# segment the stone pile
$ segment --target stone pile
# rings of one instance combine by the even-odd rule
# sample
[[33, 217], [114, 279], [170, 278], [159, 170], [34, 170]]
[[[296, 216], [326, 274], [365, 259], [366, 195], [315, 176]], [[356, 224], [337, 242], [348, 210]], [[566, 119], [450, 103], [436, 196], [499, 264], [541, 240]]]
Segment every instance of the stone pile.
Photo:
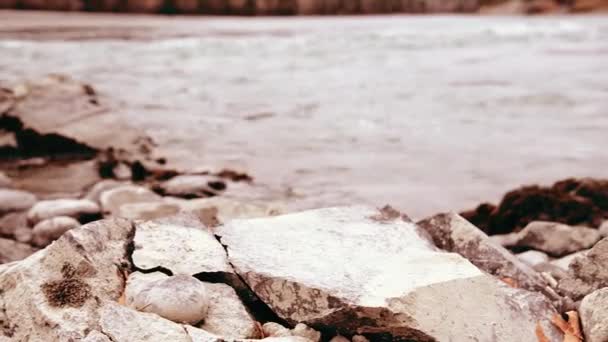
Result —
[[[565, 335], [578, 337], [578, 341], [603, 342], [608, 336], [606, 331], [608, 275], [608, 237], [598, 241], [574, 258], [558, 278], [551, 269], [541, 270], [538, 265], [547, 264], [560, 269], [559, 260], [533, 249], [517, 256], [455, 213], [440, 214], [415, 223], [391, 208], [376, 209], [362, 206], [325, 208], [272, 217], [263, 207], [238, 218], [228, 217], [235, 212], [219, 205], [214, 210], [225, 214], [219, 222], [205, 222], [205, 216], [190, 212], [167, 216], [163, 213], [150, 220], [114, 218], [88, 223], [66, 231], [58, 240], [25, 259], [0, 265], [0, 341], [227, 341], [249, 340], [358, 342], [384, 340], [437, 341], [562, 341]], [[77, 221], [90, 202], [85, 206], [73, 206], [58, 212]], [[551, 230], [545, 229], [546, 236], [535, 236], [536, 246], [550, 246]], [[560, 317], [568, 310], [570, 319], [567, 323]], [[94, 201], [103, 215], [103, 203]], [[162, 203], [162, 196], [149, 203]], [[519, 237], [526, 241], [526, 228]], [[568, 324], [581, 330], [562, 328]]]
[[[79, 198], [59, 198], [43, 200], [29, 192], [11, 188], [10, 178], [0, 173], [7, 181], [0, 190], [0, 263], [4, 263], [19, 260], [52, 243], [66, 232], [89, 222], [103, 218], [120, 217], [135, 220], [148, 220], [172, 215], [182, 212], [189, 212], [199, 217], [210, 226], [231, 218], [263, 216], [280, 213], [282, 209], [277, 205], [246, 203], [224, 197], [203, 197], [188, 199], [182, 197], [162, 196], [144, 185], [126, 181], [104, 180], [94, 185]], [[216, 187], [221, 183], [225, 188], [227, 181], [211, 176], [193, 176], [186, 177], [204, 179]], [[186, 193], [194, 193], [201, 190], [201, 182], [194, 182], [189, 192], [187, 185], [183, 185], [180, 189]], [[166, 188], [175, 183], [172, 178], [153, 187]]]

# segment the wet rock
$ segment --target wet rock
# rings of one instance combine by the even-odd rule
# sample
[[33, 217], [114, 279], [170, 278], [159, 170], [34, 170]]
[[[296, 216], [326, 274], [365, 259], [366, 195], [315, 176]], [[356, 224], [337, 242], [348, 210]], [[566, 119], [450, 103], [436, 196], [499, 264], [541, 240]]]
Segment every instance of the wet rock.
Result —
[[476, 266], [485, 271], [500, 278], [508, 278], [514, 280], [520, 287], [531, 290], [542, 290], [547, 286], [544, 281], [531, 266], [523, 262], [506, 249], [492, 241], [482, 232], [459, 215], [454, 213], [439, 214], [418, 223], [432, 238], [436, 246], [447, 251], [460, 254]]
[[557, 259], [551, 261], [551, 265], [552, 264], [559, 267], [564, 270], [568, 270], [570, 265], [573, 260], [579, 257], [581, 257], [587, 254], [589, 250], [584, 250], [582, 251], [576, 252]]
[[557, 182], [552, 187], [527, 186], [516, 189], [507, 193], [497, 207], [485, 203], [476, 209], [462, 213], [465, 218], [490, 235], [507, 233], [520, 230], [532, 221], [547, 221], [558, 222], [571, 225], [582, 225], [597, 227], [608, 215], [608, 180], [603, 180], [585, 178], [581, 179], [568, 179]]
[[143, 274], [137, 272], [130, 275], [127, 282], [126, 297], [127, 304], [135, 309], [140, 311], [153, 313], [177, 323], [182, 323], [195, 324], [206, 318], [209, 305], [209, 300], [206, 288], [200, 281], [188, 275], [167, 276], [161, 273]]
[[579, 309], [581, 321], [585, 336], [585, 341], [590, 342], [603, 342], [608, 341], [608, 287], [596, 291], [586, 296], [582, 301]]
[[600, 227], [599, 226], [598, 231], [602, 237], [602, 238], [607, 237], [608, 237], [608, 220], [606, 221], [604, 221]]
[[106, 179], [108, 180], [103, 180], [97, 183], [92, 187], [88, 191], [84, 197], [86, 199], [90, 200], [99, 204], [101, 204], [100, 199], [101, 194], [106, 191], [122, 186], [126, 185], [126, 183], [111, 179]]
[[[105, 106], [103, 96], [98, 95], [91, 86], [62, 75], [53, 75], [44, 78], [28, 81], [12, 88], [19, 89], [20, 97], [3, 116], [3, 121], [11, 124], [3, 126], [7, 131], [0, 132], [0, 139], [7, 137], [14, 138], [16, 145], [9, 157], [16, 158], [41, 158], [44, 165], [39, 167], [11, 168], [10, 173], [18, 182], [20, 187], [36, 193], [80, 193], [89, 185], [101, 179], [94, 159], [103, 151], [113, 149], [121, 152], [121, 158], [128, 160], [144, 159], [151, 151], [152, 143], [142, 131], [130, 127], [120, 115]], [[86, 1], [87, 4], [102, 1]], [[60, 118], [55, 113], [62, 113]]]
[[22, 227], [26, 227], [29, 229], [27, 221], [27, 212], [23, 211], [24, 212], [16, 212], [10, 213], [5, 215], [0, 218], [0, 235], [5, 237], [14, 238], [16, 230]]
[[[397, 217], [391, 220], [377, 220], [383, 214], [375, 209], [364, 207], [347, 207], [315, 210], [275, 217], [232, 221], [218, 228], [216, 232], [227, 249], [230, 260], [237, 272], [257, 295], [278, 315], [292, 324], [301, 323], [338, 330], [346, 334], [385, 333], [394, 339], [437, 340], [443, 341], [472, 335], [481, 340], [492, 340], [499, 336], [502, 341], [527, 341], [536, 339], [534, 332], [538, 319], [549, 339], [557, 339], [559, 334], [546, 319], [555, 314], [551, 304], [541, 295], [523, 290], [511, 288], [481, 271], [458, 254], [441, 252], [425, 238], [418, 227]], [[472, 312], [483, 312], [483, 317], [469, 319]]]
[[595, 229], [584, 227], [573, 227], [566, 225], [553, 222], [535, 221], [527, 225], [519, 234], [519, 239], [516, 246], [530, 248], [545, 252], [552, 256], [559, 257], [592, 247], [600, 238], [599, 232]]
[[60, 216], [68, 216], [83, 221], [89, 221], [100, 217], [100, 207], [95, 203], [91, 201], [83, 199], [58, 199], [56, 200], [47, 200], [36, 203], [28, 212], [28, 221], [32, 224], [37, 224], [38, 222]]
[[196, 225], [186, 225], [182, 223], [175, 224], [170, 222], [153, 222], [138, 223], [134, 239], [134, 251], [132, 255], [134, 264], [140, 269], [147, 270], [161, 267], [175, 274], [185, 274], [192, 275], [204, 272], [222, 272], [233, 273], [232, 269], [227, 260], [226, 252], [217, 240], [202, 224]]
[[32, 254], [36, 251], [32, 246], [12, 240], [8, 239], [0, 238], [0, 264], [11, 262], [24, 259]]
[[569, 277], [559, 282], [559, 290], [569, 296], [574, 300], [579, 300], [588, 294], [603, 287], [608, 287], [608, 238], [604, 238], [592, 248], [583, 256], [575, 258], [569, 265]]
[[42, 221], [35, 225], [32, 231], [32, 241], [34, 245], [42, 247], [46, 246], [57, 239], [66, 232], [72, 229], [80, 226], [80, 223], [72, 217], [64, 216], [58, 216]]
[[[98, 326], [99, 310], [101, 303], [117, 301], [123, 292], [124, 280], [122, 274], [124, 265], [128, 265], [127, 250], [132, 227], [130, 222], [122, 220], [107, 220], [92, 223], [69, 231], [53, 244], [25, 259], [0, 269], [0, 308], [0, 318], [5, 326], [9, 328], [14, 341], [58, 341], [79, 340], [85, 338], [93, 328]], [[122, 325], [129, 323], [121, 320]]]
[[120, 217], [136, 220], [150, 220], [175, 215], [180, 211], [180, 207], [178, 205], [162, 202], [146, 202], [142, 203], [128, 203], [121, 206], [118, 215]]
[[100, 196], [100, 201], [103, 212], [106, 215], [117, 216], [120, 211], [120, 207], [128, 203], [144, 203], [161, 201], [161, 197], [147, 188], [133, 185], [125, 185], [102, 192]]
[[198, 327], [206, 331], [226, 339], [256, 339], [261, 337], [256, 322], [249, 313], [237, 295], [233, 288], [225, 284], [202, 283], [206, 287], [209, 300], [209, 306], [206, 319]]
[[189, 199], [194, 198], [214, 196], [226, 189], [226, 183], [222, 180], [216, 177], [203, 175], [178, 175], [165, 182], [160, 184], [158, 188], [161, 194], [171, 196], [185, 198]]
[[0, 189], [0, 214], [10, 212], [27, 210], [30, 208], [36, 203], [37, 199], [35, 195], [31, 193], [25, 191], [6, 189]]
[[531, 250], [516, 255], [518, 258], [530, 266], [533, 267], [537, 265], [542, 263], [549, 262], [549, 256], [545, 253], [539, 251]]

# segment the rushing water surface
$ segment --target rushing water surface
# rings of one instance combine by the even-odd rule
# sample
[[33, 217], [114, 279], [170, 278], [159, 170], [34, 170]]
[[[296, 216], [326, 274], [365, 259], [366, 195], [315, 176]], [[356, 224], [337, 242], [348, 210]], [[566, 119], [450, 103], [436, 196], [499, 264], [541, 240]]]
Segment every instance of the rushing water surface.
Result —
[[[484, 200], [497, 201], [506, 190], [524, 183], [547, 183], [569, 176], [608, 177], [608, 16], [528, 17], [395, 16], [381, 17], [311, 18], [181, 18], [164, 19], [137, 17], [132, 22], [144, 25], [149, 19], [159, 32], [142, 39], [121, 40], [120, 34], [85, 40], [25, 39], [5, 34], [0, 41], [0, 79], [13, 80], [49, 73], [65, 73], [94, 84], [135, 125], [145, 128], [163, 148], [172, 164], [180, 166], [227, 166], [247, 170], [258, 184], [272, 190], [276, 197], [298, 208], [354, 203], [378, 205], [390, 203], [416, 217], [444, 210], [469, 208]], [[118, 17], [100, 25], [103, 30], [125, 31], [131, 17]], [[96, 20], [86, 20], [85, 32]]]

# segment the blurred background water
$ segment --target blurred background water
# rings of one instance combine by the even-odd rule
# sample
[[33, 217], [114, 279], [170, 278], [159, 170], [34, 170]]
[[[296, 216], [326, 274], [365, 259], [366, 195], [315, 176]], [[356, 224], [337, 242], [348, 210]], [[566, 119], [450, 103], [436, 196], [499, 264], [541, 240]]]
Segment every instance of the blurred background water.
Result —
[[[295, 209], [351, 203], [392, 204], [415, 218], [440, 211], [470, 208], [484, 200], [496, 201], [507, 190], [525, 183], [548, 183], [570, 176], [607, 177], [608, 161], [608, 16], [492, 17], [445, 16], [331, 17], [327, 18], [189, 18], [189, 24], [158, 26], [158, 32], [174, 30], [180, 34], [149, 36], [144, 39], [119, 39], [111, 35], [69, 40], [1, 38], [0, 43], [0, 80], [11, 81], [53, 73], [64, 73], [93, 84], [134, 125], [144, 128], [157, 141], [170, 164], [180, 167], [231, 167], [248, 171], [260, 185]], [[108, 24], [104, 30], [124, 30]]]

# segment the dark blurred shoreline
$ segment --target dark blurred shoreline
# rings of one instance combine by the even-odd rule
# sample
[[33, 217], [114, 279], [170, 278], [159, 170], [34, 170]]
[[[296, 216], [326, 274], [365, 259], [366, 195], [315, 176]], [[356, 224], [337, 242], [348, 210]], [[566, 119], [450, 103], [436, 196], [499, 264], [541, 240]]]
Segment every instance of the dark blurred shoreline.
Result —
[[284, 16], [317, 15], [430, 14], [455, 13], [508, 14], [543, 14], [584, 13], [608, 10], [608, 1], [604, 0], [94, 0], [90, 1], [80, 0], [0, 0], [0, 9], [88, 12], [125, 13], [205, 15], [234, 16]]

